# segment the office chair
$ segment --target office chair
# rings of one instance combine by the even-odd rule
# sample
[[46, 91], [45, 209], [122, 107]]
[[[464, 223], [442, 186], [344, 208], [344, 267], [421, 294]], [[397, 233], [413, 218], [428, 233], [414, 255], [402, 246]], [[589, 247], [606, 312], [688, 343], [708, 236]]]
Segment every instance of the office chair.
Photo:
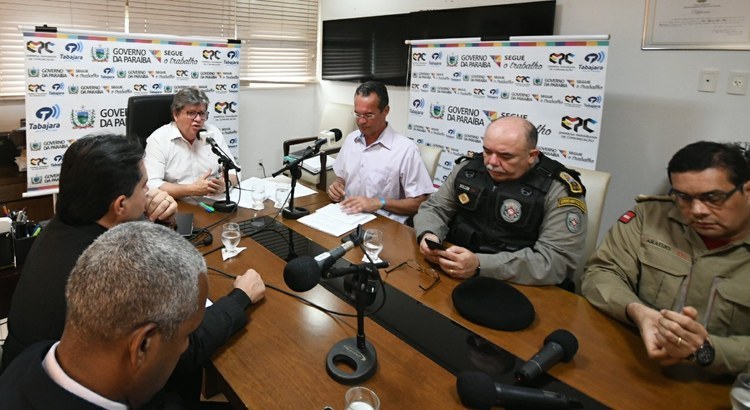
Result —
[[126, 135], [139, 141], [145, 149], [147, 138], [158, 128], [172, 121], [171, 106], [174, 94], [159, 94], [157, 95], [133, 96], [128, 99], [126, 122]]
[[429, 146], [421, 144], [417, 144], [423, 161], [427, 169], [429, 175], [431, 179], [434, 179], [436, 171], [437, 170], [441, 154], [443, 152], [441, 148], [432, 146]]
[[586, 188], [586, 193], [585, 197], [588, 214], [588, 223], [583, 255], [573, 276], [576, 292], [580, 294], [581, 279], [584, 269], [585, 264], [596, 248], [601, 221], [602, 213], [611, 176], [609, 173], [600, 171], [570, 167], [574, 170], [580, 172], [581, 181]]
[[[323, 145], [320, 150], [321, 172], [314, 174], [308, 171], [303, 168], [301, 180], [314, 184], [320, 190], [325, 191], [330, 183], [335, 180], [335, 174], [332, 169], [325, 171], [327, 164], [327, 155], [335, 157], [344, 141], [344, 138], [356, 128], [356, 122], [352, 114], [354, 110], [353, 105], [336, 103], [326, 103], [320, 120], [318, 132], [338, 128], [342, 133], [342, 138], [335, 143]], [[308, 137], [294, 138], [283, 141], [283, 155], [286, 157], [291, 152], [291, 146], [301, 144], [310, 143], [315, 140], [317, 136]]]

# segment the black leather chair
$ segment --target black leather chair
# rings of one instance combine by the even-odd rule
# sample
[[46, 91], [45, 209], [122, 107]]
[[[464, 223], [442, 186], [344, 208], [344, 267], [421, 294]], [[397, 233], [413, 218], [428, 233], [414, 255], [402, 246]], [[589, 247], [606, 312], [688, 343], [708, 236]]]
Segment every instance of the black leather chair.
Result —
[[126, 122], [126, 135], [139, 141], [145, 149], [147, 138], [158, 128], [172, 121], [171, 106], [174, 94], [156, 94], [158, 95], [133, 96], [128, 99]]

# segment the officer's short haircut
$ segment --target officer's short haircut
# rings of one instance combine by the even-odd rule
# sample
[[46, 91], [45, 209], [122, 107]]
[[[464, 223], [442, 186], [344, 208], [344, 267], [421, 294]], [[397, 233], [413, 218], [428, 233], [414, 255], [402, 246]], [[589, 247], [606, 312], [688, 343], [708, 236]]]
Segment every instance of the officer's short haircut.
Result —
[[383, 83], [376, 81], [367, 81], [367, 82], [360, 84], [355, 91], [355, 96], [358, 95], [365, 97], [369, 96], [373, 92], [377, 95], [379, 99], [379, 103], [378, 107], [381, 112], [389, 105], [389, 99], [388, 92], [386, 87]]
[[750, 179], [750, 166], [739, 145], [706, 141], [700, 141], [688, 145], [681, 149], [673, 156], [668, 165], [668, 174], [670, 182], [672, 173], [693, 172], [699, 172], [711, 168], [725, 169], [728, 174], [730, 182], [735, 185], [739, 185], [744, 183]]

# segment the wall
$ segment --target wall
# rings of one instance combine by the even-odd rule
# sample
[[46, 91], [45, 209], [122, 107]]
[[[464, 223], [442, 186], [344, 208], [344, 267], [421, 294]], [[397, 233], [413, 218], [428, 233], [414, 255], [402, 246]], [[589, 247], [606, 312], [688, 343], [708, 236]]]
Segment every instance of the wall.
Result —
[[[691, 142], [703, 139], [721, 141], [750, 140], [750, 96], [726, 95], [729, 70], [750, 70], [750, 51], [732, 51], [640, 50], [645, 8], [645, 1], [592, 0], [557, 0], [555, 35], [591, 34], [611, 34], [602, 129], [597, 168], [613, 175], [603, 215], [600, 237], [611, 227], [620, 214], [631, 207], [636, 194], [664, 193], [668, 189], [665, 171], [668, 160], [677, 149]], [[321, 16], [322, 20], [416, 11], [420, 9], [480, 6], [508, 2], [427, 0], [405, 2], [401, 0], [382, 0], [374, 3], [348, 0], [321, 0]], [[399, 129], [404, 130], [409, 96], [403, 87], [391, 87], [391, 121]], [[321, 88], [323, 98], [336, 101], [351, 99], [355, 85], [323, 82]], [[717, 93], [703, 93], [696, 91], [699, 71], [704, 68], [720, 69]]]

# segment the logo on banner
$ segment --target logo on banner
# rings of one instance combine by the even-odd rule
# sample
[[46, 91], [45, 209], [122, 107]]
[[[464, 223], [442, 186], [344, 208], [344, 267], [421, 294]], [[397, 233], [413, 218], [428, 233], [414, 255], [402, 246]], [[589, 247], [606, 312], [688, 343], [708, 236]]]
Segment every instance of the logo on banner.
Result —
[[116, 71], [114, 67], [105, 67], [102, 71], [103, 75], [102, 73], [101, 79], [114, 79], [116, 74]]
[[84, 48], [82, 42], [78, 41], [79, 42], [75, 42], [67, 43], [63, 48], [67, 54], [60, 54], [60, 59], [65, 60], [75, 61], [79, 61], [83, 60], [83, 52]]
[[431, 54], [430, 58], [429, 65], [436, 66], [441, 66], [442, 64], [442, 52], [435, 52]]
[[214, 111], [218, 114], [226, 115], [229, 113], [233, 114], [236, 113], [235, 108], [238, 102], [229, 102], [226, 101], [222, 102], [216, 102], [214, 105]]
[[109, 48], [100, 46], [91, 48], [91, 53], [92, 61], [97, 62], [107, 62], [109, 59]]
[[564, 88], [568, 88], [569, 81], [564, 79], [554, 78], [545, 78], [543, 82], [544, 87]]
[[495, 63], [499, 68], [503, 68], [503, 56], [501, 55], [492, 55], [490, 56]]
[[27, 71], [27, 75], [30, 77], [39, 77], [40, 73], [40, 71], [38, 68], [34, 67], [33, 68], [29, 68]]
[[486, 55], [472, 54], [474, 55], [462, 55], [460, 58], [460, 67], [477, 68], [489, 68], [492, 66], [488, 60], [488, 56]]
[[64, 95], [66, 90], [65, 85], [64, 83], [60, 82], [61, 83], [56, 83], [52, 84], [51, 89], [49, 92], [49, 95]]
[[581, 102], [581, 97], [576, 95], [565, 95], [564, 100], [565, 104], [569, 106], [576, 106], [574, 107], [580, 106]]
[[226, 58], [224, 61], [225, 64], [230, 65], [238, 65], [240, 62], [240, 51], [238, 50], [231, 50], [226, 53]]
[[570, 65], [574, 62], [570, 59], [576, 55], [571, 53], [551, 53], [549, 56], [549, 61], [554, 64], [559, 65], [563, 65], [567, 64]]
[[601, 96], [591, 96], [585, 101], [587, 102], [583, 105], [588, 108], [594, 108], [596, 109], [601, 108], [602, 100], [603, 102], [603, 97]]
[[189, 73], [188, 70], [182, 69], [177, 69], [175, 72], [175, 77], [178, 79], [186, 79], [189, 77]]
[[447, 62], [446, 62], [448, 67], [455, 67], [458, 65], [458, 61], [459, 61], [458, 57], [456, 54], [450, 53], [447, 58]]
[[500, 97], [501, 93], [501, 91], [497, 88], [492, 88], [490, 89], [489, 89], [487, 97], [490, 99], [497, 99]]
[[474, 88], [472, 93], [474, 97], [484, 99], [486, 96], [486, 90], [483, 88]]
[[584, 59], [587, 64], [579, 64], [578, 68], [583, 71], [587, 71], [596, 72], [603, 71], [604, 67], [602, 63], [605, 61], [605, 52], [601, 51], [597, 53], [590, 53], [585, 56]]
[[436, 103], [430, 105], [430, 114], [431, 118], [440, 119], [442, 119], [444, 115], [444, 106], [441, 104]]
[[47, 87], [43, 84], [28, 84], [27, 89], [29, 93], [28, 94], [33, 96], [34, 95], [38, 95], [47, 93], [46, 92], [45, 88]]
[[548, 94], [532, 94], [532, 97], [538, 102], [550, 104], [563, 104], [563, 100], [552, 95]]
[[60, 167], [62, 163], [63, 157], [62, 153], [54, 156], [52, 161], [51, 166], [56, 167]]
[[559, 158], [560, 154], [559, 150], [558, 150], [551, 148], [538, 145], [537, 144], [537, 149], [541, 152], [546, 156], [552, 158]]
[[133, 87], [133, 91], [137, 93], [143, 93], [147, 92], [147, 85], [145, 84], [134, 84]]
[[529, 86], [531, 81], [531, 77], [529, 76], [518, 75], [515, 77], [515, 81], [516, 85], [527, 86]]
[[423, 116], [424, 115], [424, 111], [423, 110], [426, 105], [425, 99], [421, 98], [419, 99], [414, 99], [411, 104], [412, 107], [409, 110], [410, 114], [415, 115]]
[[[540, 70], [544, 67], [537, 61], [529, 62], [525, 61], [526, 56], [522, 54], [513, 55], [495, 56], [502, 59], [502, 68], [518, 69], [523, 70]], [[496, 64], [500, 65], [497, 58], [495, 58]]]
[[151, 55], [159, 62], [162, 62], [162, 51], [160, 50], [150, 50]]
[[569, 150], [559, 149], [560, 154], [565, 158], [571, 160], [587, 163], [594, 163], [594, 159], [583, 154], [584, 153]]
[[79, 92], [79, 87], [76, 85], [70, 85], [68, 88], [68, 93], [71, 94], [78, 94]]
[[561, 122], [563, 128], [577, 132], [582, 129], [588, 133], [593, 133], [596, 131], [593, 129], [589, 126], [597, 124], [597, 121], [591, 118], [583, 118], [577, 117], [563, 116]]
[[412, 61], [416, 63], [426, 63], [426, 59], [427, 59], [426, 53], [422, 52], [415, 52], [413, 53], [412, 54]]
[[104, 128], [109, 127], [120, 127], [125, 126], [126, 110], [125, 108], [104, 108], [100, 110], [100, 127]]
[[35, 112], [35, 117], [41, 121], [39, 122], [32, 121], [27, 124], [29, 129], [40, 132], [43, 131], [60, 129], [60, 123], [56, 121], [60, 116], [61, 111], [59, 105], [56, 104], [52, 106], [42, 107]]
[[144, 64], [148, 64], [152, 63], [151, 57], [147, 54], [149, 54], [146, 49], [127, 48], [117, 47], [112, 50], [113, 56], [112, 61], [116, 63], [127, 63]]
[[88, 110], [82, 105], [80, 110], [71, 110], [71, 122], [74, 129], [82, 129], [91, 128], [94, 126], [95, 118], [96, 118], [94, 110]]
[[535, 77], [533, 79], [533, 84], [536, 86], [541, 86], [543, 84], [544, 80], [543, 78]]
[[37, 170], [46, 169], [48, 166], [47, 161], [48, 157], [37, 157], [29, 159], [29, 165], [30, 163], [32, 169]]
[[53, 54], [54, 52], [52, 49], [55, 44], [49, 41], [45, 42], [46, 41], [27, 41], [26, 46], [27, 51], [37, 54], [41, 56], [48, 54]]
[[221, 59], [220, 54], [222, 53], [218, 50], [209, 49], [205, 49], [202, 51], [202, 55], [203, 59], [212, 62], [216, 60], [220, 60]]

